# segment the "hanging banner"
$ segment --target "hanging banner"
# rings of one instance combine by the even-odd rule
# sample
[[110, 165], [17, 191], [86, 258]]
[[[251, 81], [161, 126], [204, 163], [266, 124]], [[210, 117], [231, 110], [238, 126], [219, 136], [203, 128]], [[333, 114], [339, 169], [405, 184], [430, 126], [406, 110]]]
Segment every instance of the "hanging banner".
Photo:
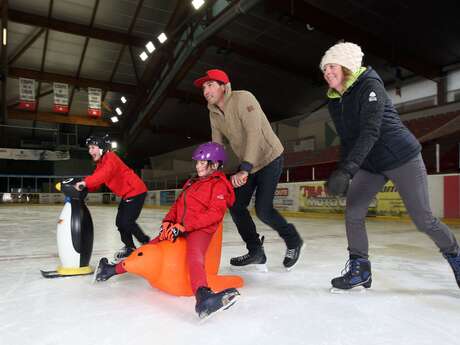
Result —
[[97, 117], [95, 118], [101, 117], [102, 113], [101, 108], [101, 96], [102, 94], [101, 89], [95, 88], [88, 88], [88, 115], [91, 117]]
[[70, 159], [70, 155], [68, 151], [58, 151], [42, 150], [20, 149], [0, 148], [0, 159], [25, 160], [32, 160], [53, 161], [68, 160]]
[[69, 109], [69, 88], [68, 84], [62, 83], [58, 83], [54, 82], [53, 85], [54, 97], [53, 112], [60, 113], [68, 113]]
[[22, 110], [35, 111], [36, 107], [35, 88], [35, 80], [26, 78], [19, 78], [19, 103], [18, 108]]

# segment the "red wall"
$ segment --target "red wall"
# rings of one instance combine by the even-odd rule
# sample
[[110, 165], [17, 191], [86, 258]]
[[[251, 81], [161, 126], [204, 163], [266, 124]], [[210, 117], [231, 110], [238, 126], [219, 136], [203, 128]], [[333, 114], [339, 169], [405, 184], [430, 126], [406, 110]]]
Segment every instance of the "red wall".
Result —
[[444, 218], [460, 218], [460, 176], [444, 176]]

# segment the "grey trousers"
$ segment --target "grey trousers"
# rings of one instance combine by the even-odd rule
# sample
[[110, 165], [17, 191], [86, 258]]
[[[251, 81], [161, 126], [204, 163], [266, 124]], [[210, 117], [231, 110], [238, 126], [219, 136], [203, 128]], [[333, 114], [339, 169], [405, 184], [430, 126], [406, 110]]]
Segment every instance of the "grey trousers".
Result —
[[438, 247], [442, 253], [457, 254], [459, 249], [455, 236], [449, 228], [432, 214], [429, 201], [426, 169], [421, 154], [398, 168], [386, 171], [381, 174], [373, 174], [364, 170], [359, 170], [354, 176], [347, 194], [347, 202], [345, 214], [346, 222], [346, 230], [348, 242], [348, 252], [352, 255], [368, 258], [368, 239], [365, 224], [365, 218], [371, 201], [389, 179], [393, 182], [401, 197], [411, 218], [418, 230], [428, 235]]

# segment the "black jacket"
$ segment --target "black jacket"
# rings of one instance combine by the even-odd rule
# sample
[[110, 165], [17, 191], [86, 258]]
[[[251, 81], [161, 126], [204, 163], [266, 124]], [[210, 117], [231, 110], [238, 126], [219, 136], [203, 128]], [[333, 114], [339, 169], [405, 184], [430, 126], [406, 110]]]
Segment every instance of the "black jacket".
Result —
[[399, 167], [413, 158], [421, 151], [421, 145], [411, 132], [405, 127], [385, 90], [383, 82], [377, 73], [370, 66], [345, 92], [340, 98], [331, 98], [328, 103], [329, 111], [333, 120], [338, 134], [341, 140], [341, 158], [339, 167], [354, 175], [360, 168], [374, 173], [378, 173]]

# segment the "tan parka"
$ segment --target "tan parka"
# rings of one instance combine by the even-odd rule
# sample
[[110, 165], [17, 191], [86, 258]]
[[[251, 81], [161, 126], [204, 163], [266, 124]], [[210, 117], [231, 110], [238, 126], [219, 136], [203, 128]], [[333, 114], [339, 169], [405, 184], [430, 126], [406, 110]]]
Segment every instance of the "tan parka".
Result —
[[225, 84], [224, 108], [222, 112], [216, 105], [208, 105], [210, 113], [210, 120], [212, 132], [212, 140], [223, 145], [223, 137], [227, 138], [233, 151], [242, 163], [246, 162], [251, 164], [252, 168], [249, 172], [254, 173], [266, 166], [283, 153], [284, 149], [279, 139], [273, 130], [266, 116], [257, 100], [253, 94], [247, 91], [240, 90], [236, 91], [231, 91], [231, 83]]

